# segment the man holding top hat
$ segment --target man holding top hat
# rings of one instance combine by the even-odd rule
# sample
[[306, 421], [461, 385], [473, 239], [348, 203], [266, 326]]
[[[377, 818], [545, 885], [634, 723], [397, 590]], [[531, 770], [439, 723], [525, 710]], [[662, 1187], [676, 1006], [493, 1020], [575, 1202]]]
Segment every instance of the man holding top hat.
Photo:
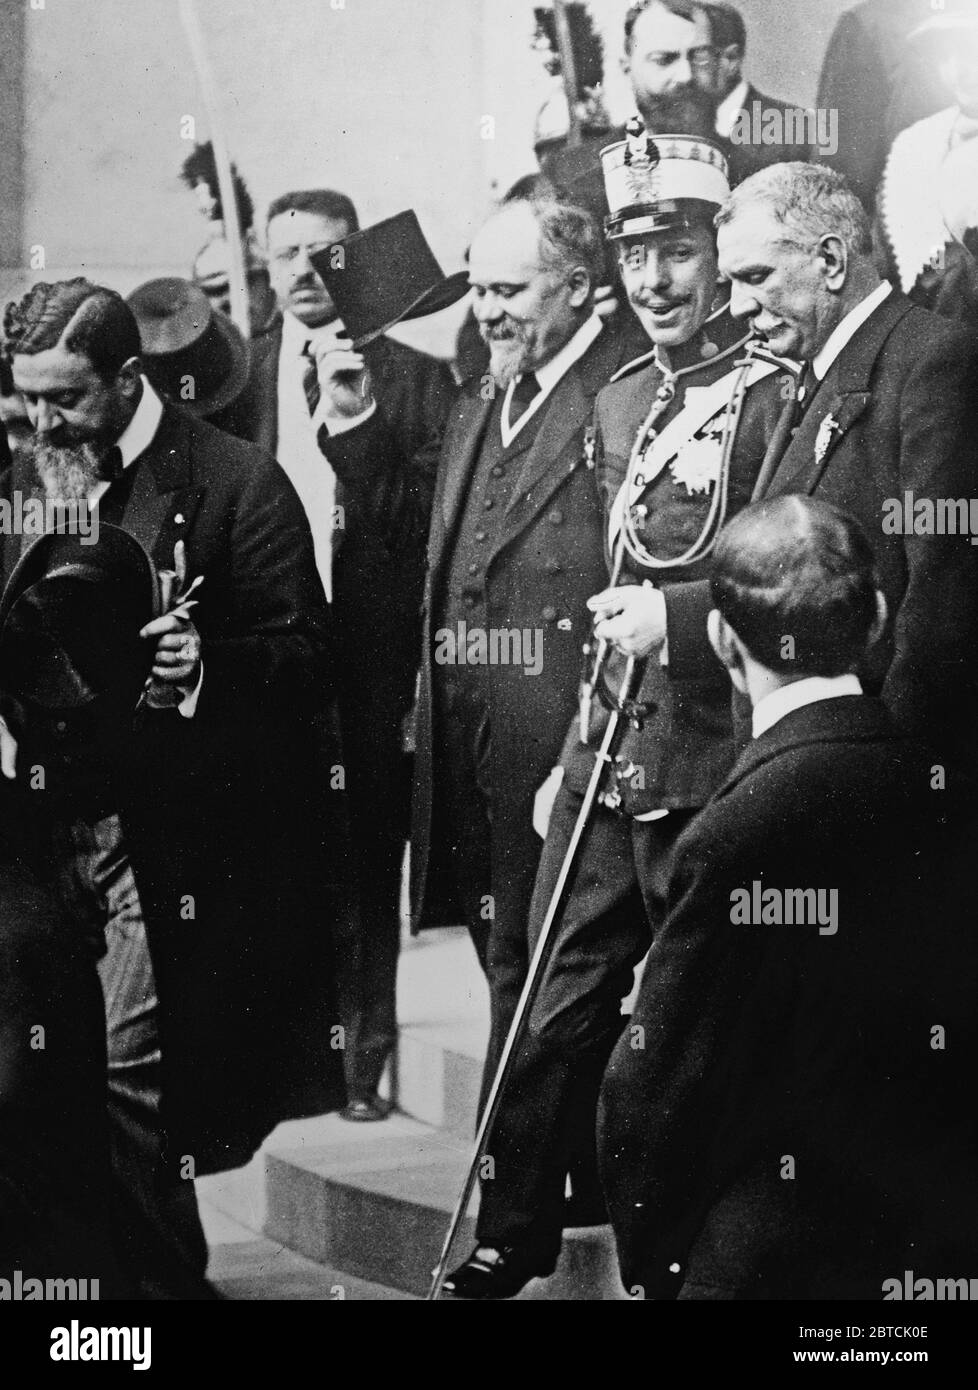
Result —
[[[343, 943], [338, 956], [340, 1003], [347, 1034], [344, 1055], [350, 1099], [343, 1118], [363, 1122], [384, 1120], [390, 1107], [377, 1090], [396, 1039], [396, 969], [399, 950], [401, 873], [408, 828], [410, 777], [401, 729], [415, 696], [425, 545], [441, 434], [455, 391], [448, 366], [385, 336], [397, 322], [437, 312], [466, 292], [465, 276], [444, 276], [411, 210], [361, 230], [353, 203], [342, 193], [319, 189], [284, 194], [269, 207], [267, 226], [271, 276], [282, 312], [275, 329], [253, 343], [250, 385], [218, 422], [274, 453], [296, 487], [313, 532], [317, 565], [332, 606], [336, 647], [336, 683], [351, 834], [352, 901], [342, 919]], [[390, 488], [377, 484], [389, 472]]]
[[137, 319], [119, 295], [83, 280], [36, 285], [5, 312], [3, 345], [35, 430], [35, 463], [48, 495], [94, 507], [99, 525], [91, 559], [63, 557], [51, 536], [21, 557], [7, 586], [0, 615], [0, 673], [21, 712], [12, 749], [5, 739], [4, 770], [35, 802], [49, 834], [51, 864], [79, 933], [104, 953], [99, 961], [108, 1030], [109, 1103], [116, 1188], [113, 1210], [120, 1259], [142, 1298], [207, 1298], [206, 1251], [191, 1180], [206, 1172], [240, 1165], [279, 1119], [342, 1104], [342, 1079], [327, 1028], [335, 1023], [328, 958], [330, 915], [322, 900], [329, 867], [315, 713], [327, 673], [328, 610], [314, 562], [308, 525], [292, 486], [271, 459], [162, 401], [141, 371]]
[[621, 1028], [620, 1006], [660, 919], [669, 852], [678, 835], [726, 772], [736, 754], [728, 688], [721, 669], [693, 681], [673, 654], [673, 638], [707, 619], [695, 589], [723, 521], [746, 504], [786, 391], [794, 395], [794, 374], [784, 363], [748, 351], [749, 337], [731, 320], [719, 285], [713, 219], [729, 192], [724, 155], [710, 140], [684, 135], [649, 136], [638, 118], [626, 127], [626, 139], [602, 152], [609, 207], [605, 233], [617, 245], [624, 288], [652, 343], [652, 350], [620, 371], [598, 395], [590, 447], [602, 500], [611, 584], [588, 599], [604, 661], [588, 657], [578, 716], [569, 731], [559, 765], [537, 798], [537, 820], [546, 837], [529, 915], [530, 948], [539, 937], [628, 658], [644, 660], [645, 674], [628, 709], [628, 725], [590, 819], [539, 994], [488, 1144], [495, 1176], [482, 1187], [477, 1249], [444, 1285], [459, 1298], [510, 1298], [533, 1276], [553, 1272], [565, 1224], [573, 1224], [580, 1202], [565, 1206], [565, 1184], [593, 1165], [596, 1092], [607, 1056]]

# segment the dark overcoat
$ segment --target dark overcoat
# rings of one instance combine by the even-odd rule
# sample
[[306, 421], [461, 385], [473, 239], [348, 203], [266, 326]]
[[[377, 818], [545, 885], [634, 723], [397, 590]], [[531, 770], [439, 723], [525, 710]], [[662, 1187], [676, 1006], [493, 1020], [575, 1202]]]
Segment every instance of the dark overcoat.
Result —
[[[966, 874], [973, 853], [974, 827], [952, 813], [957, 777], [935, 792], [932, 755], [898, 735], [884, 707], [872, 698], [848, 695], [795, 710], [758, 738], [677, 843], [663, 925], [651, 949], [635, 1009], [605, 1073], [598, 1123], [601, 1170], [626, 1287], [640, 1286], [648, 1299], [882, 1299], [885, 1279], [965, 1275], [978, 1255], [978, 1203], [974, 1194], [975, 1121], [968, 1080], [975, 1065], [974, 999], [976, 954]], [[742, 921], [743, 890], [753, 899], [756, 886], [781, 895]], [[789, 890], [811, 891], [815, 910], [786, 910]]]

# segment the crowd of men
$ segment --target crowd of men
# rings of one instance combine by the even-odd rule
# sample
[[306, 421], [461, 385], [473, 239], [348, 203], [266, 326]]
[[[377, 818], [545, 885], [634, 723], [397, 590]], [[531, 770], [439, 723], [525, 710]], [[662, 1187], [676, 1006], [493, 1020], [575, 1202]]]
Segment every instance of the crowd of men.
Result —
[[[975, 959], [965, 900], [978, 688], [977, 531], [978, 4], [888, 5], [884, 42], [877, 0], [843, 15], [822, 74], [841, 136], [831, 158], [744, 76], [747, 34], [738, 10], [691, 0], [641, 0], [625, 18], [624, 59], [638, 114], [626, 126], [540, 147], [541, 169], [515, 186], [472, 237], [465, 276], [443, 276], [410, 214], [362, 229], [350, 197], [323, 187], [282, 194], [244, 242], [253, 335], [247, 345], [226, 317], [230, 259], [221, 222], [186, 280], [151, 281], [128, 298], [84, 280], [37, 284], [6, 309], [3, 326], [4, 505], [29, 497], [96, 516], [96, 544], [59, 523], [41, 538], [4, 535], [0, 643], [3, 834], [0, 862], [0, 1271], [101, 1276], [104, 1297], [213, 1298], [192, 1179], [246, 1161], [279, 1119], [337, 1109], [352, 1122], [383, 1122], [382, 1076], [395, 1045], [401, 872], [409, 840], [412, 929], [465, 924], [488, 984], [491, 1018], [482, 1105], [520, 1022], [488, 1144], [475, 1247], [444, 1283], [455, 1298], [506, 1299], [555, 1268], [565, 1227], [611, 1220], [625, 1285], [656, 1299], [880, 1298], [890, 1278], [969, 1276], [978, 1248], [973, 1119], [962, 1101], [975, 1057]], [[470, 294], [454, 370], [385, 336], [395, 323], [435, 311]], [[887, 89], [887, 116], [856, 129], [866, 72], [851, 62], [857, 34]], [[518, 1006], [541, 935], [547, 944], [528, 1016]], [[204, 158], [185, 174], [213, 218]]]

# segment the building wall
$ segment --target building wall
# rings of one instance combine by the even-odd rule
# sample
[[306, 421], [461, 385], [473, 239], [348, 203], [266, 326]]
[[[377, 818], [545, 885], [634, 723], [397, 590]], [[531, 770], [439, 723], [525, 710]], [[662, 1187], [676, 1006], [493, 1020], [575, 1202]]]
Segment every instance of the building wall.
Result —
[[[352, 193], [366, 223], [413, 205], [446, 271], [458, 267], [471, 232], [496, 192], [533, 167], [532, 122], [549, 89], [531, 45], [533, 0], [198, 0], [233, 152], [259, 208], [288, 187], [331, 184]], [[180, 135], [187, 116], [193, 117], [200, 139], [210, 134], [175, 0], [1, 0], [0, 21], [3, 211], [0, 215], [0, 291], [15, 292], [41, 272], [51, 278], [81, 271], [126, 289], [155, 274], [185, 274], [204, 237], [195, 202], [176, 177], [190, 145]], [[776, 94], [808, 103], [813, 97], [825, 40], [844, 0], [742, 0], [752, 37], [750, 68], [758, 83]], [[628, 94], [617, 69], [624, 0], [592, 0], [595, 14], [606, 33], [610, 96], [619, 110]], [[31, 271], [31, 248], [43, 247], [44, 266]]]

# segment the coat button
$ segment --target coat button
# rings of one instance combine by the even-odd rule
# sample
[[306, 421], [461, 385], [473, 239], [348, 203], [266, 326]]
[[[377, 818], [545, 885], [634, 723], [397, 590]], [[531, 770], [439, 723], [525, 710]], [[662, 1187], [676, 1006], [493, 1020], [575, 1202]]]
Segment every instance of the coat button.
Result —
[[484, 504], [484, 508], [489, 511], [494, 505], [494, 498], [490, 496], [485, 499]]
[[546, 572], [551, 575], [557, 575], [562, 573], [563, 568], [560, 562], [555, 559], [549, 559], [546, 564]]
[[475, 532], [474, 538], [477, 542], [481, 542], [485, 541], [487, 533], [481, 529]]
[[548, 514], [548, 521], [554, 525], [561, 525], [564, 519], [562, 510], [554, 509]]
[[185, 520], [183, 513], [177, 513], [173, 519], [175, 524], [180, 525], [184, 524]]
[[471, 575], [476, 575], [479, 570], [479, 566], [475, 563], [471, 563], [468, 567], [468, 573]]
[[505, 469], [501, 466], [497, 464], [491, 468], [491, 475], [494, 477], [500, 478], [505, 476]]
[[549, 623], [555, 620], [557, 616], [557, 609], [549, 604], [542, 609], [542, 618]]

